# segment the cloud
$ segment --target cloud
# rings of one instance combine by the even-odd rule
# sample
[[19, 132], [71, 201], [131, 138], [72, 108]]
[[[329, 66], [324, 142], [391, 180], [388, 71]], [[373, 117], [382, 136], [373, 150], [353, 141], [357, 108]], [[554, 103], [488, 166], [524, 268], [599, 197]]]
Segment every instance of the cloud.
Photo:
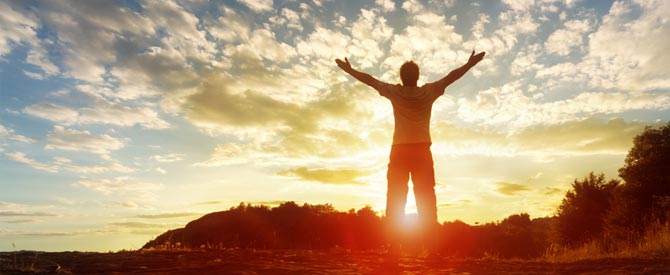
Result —
[[57, 44], [63, 55], [63, 64], [68, 75], [87, 82], [100, 83], [104, 81], [103, 76], [107, 71], [104, 66], [112, 64], [117, 60], [117, 45], [125, 39], [129, 41], [144, 41], [143, 35], [152, 34], [154, 24], [138, 13], [126, 7], [119, 6], [111, 2], [84, 2], [78, 3], [68, 2], [50, 1], [40, 3], [39, 16], [57, 35]]
[[44, 212], [28, 212], [8, 211], [0, 211], [0, 217], [49, 217], [58, 216], [58, 215], [54, 213]]
[[[410, 19], [409, 25], [400, 33], [392, 36], [388, 56], [383, 62], [383, 66], [387, 74], [396, 74], [397, 69], [401, 64], [407, 60], [414, 60], [418, 62], [425, 71], [446, 75], [445, 67], [453, 67], [462, 65], [467, 59], [469, 52], [462, 49], [463, 37], [455, 31], [455, 27], [447, 23], [445, 17], [432, 11], [416, 1], [406, 1], [402, 7], [409, 13]], [[365, 52], [368, 49], [363, 48]]]
[[[666, 50], [670, 45], [670, 41], [663, 38], [670, 35], [670, 24], [664, 19], [666, 14], [670, 9], [670, 3], [659, 1], [652, 5], [645, 2], [635, 3], [620, 1], [613, 4], [608, 14], [602, 18], [602, 22], [595, 31], [588, 35], [588, 44], [587, 53], [580, 61], [560, 63], [538, 71], [538, 76], [547, 79], [557, 79], [568, 83], [581, 82], [587, 83], [589, 87], [603, 89], [616, 90], [637, 95], [643, 92], [670, 88], [670, 75], [665, 68], [670, 61], [670, 57], [666, 54]], [[567, 50], [566, 45], [556, 45], [555, 50], [564, 54]], [[585, 30], [588, 26], [581, 26], [581, 21], [570, 21], [575, 23], [575, 29]], [[568, 46], [574, 43], [564, 41]]]
[[511, 183], [503, 182], [498, 182], [494, 184], [496, 187], [496, 192], [500, 193], [500, 194], [508, 196], [512, 196], [517, 194], [521, 192], [528, 191], [530, 190], [530, 188], [524, 185]]
[[40, 162], [27, 157], [23, 152], [14, 152], [12, 153], [5, 153], [6, 157], [12, 160], [29, 166], [35, 169], [48, 172], [54, 173], [60, 170], [65, 170], [77, 173], [95, 173], [95, 174], [111, 172], [126, 173], [130, 173], [136, 170], [119, 163], [111, 162], [89, 166], [73, 164], [71, 160], [66, 158], [56, 157], [55, 156], [51, 162]]
[[141, 208], [141, 206], [136, 203], [132, 201], [116, 201], [118, 202], [113, 202], [108, 204], [107, 206], [114, 207], [120, 207], [124, 208], [133, 209]]
[[[215, 38], [224, 42], [230, 43], [244, 41], [248, 41], [250, 30], [250, 22], [241, 14], [235, 10], [225, 6], [221, 8], [222, 15], [215, 20], [207, 18], [203, 21], [207, 28], [209, 33]], [[287, 24], [286, 19], [281, 20], [278, 16], [273, 16], [268, 19], [275, 24]]]
[[395, 10], [395, 2], [391, 0], [375, 0], [375, 4], [379, 6], [385, 12], [391, 12]]
[[79, 123], [84, 124], [109, 124], [128, 127], [135, 125], [140, 125], [145, 128], [150, 129], [164, 129], [169, 127], [168, 123], [160, 118], [157, 112], [147, 107], [132, 107], [106, 102], [87, 108], [80, 109]]
[[130, 173], [136, 170], [119, 163], [113, 162], [108, 162], [106, 163], [88, 166], [72, 164], [70, 159], [64, 158], [54, 158], [54, 164], [58, 166], [61, 169], [67, 170], [76, 173], [82, 174], [92, 173], [97, 174], [110, 172], [125, 173]]
[[65, 124], [70, 125], [77, 121], [78, 115], [77, 111], [70, 108], [55, 104], [47, 103], [38, 103], [27, 106], [23, 110], [24, 113], [40, 118], [56, 122], [60, 122]]
[[6, 220], [0, 221], [0, 222], [14, 224], [27, 224], [39, 222], [39, 220], [35, 219], [15, 219], [13, 220]]
[[[9, 53], [15, 47], [20, 45], [29, 47], [26, 57], [26, 62], [38, 68], [46, 75], [54, 75], [59, 73], [59, 68], [52, 63], [48, 58], [48, 54], [44, 47], [42, 42], [37, 38], [37, 30], [41, 27], [40, 21], [33, 13], [27, 12], [29, 9], [20, 10], [24, 7], [16, 7], [15, 4], [20, 6], [20, 3], [4, 2], [0, 4], [0, 13], [4, 14], [0, 21], [0, 57]], [[28, 76], [38, 79], [42, 79], [46, 76], [41, 73], [29, 72], [24, 71]]]
[[543, 194], [549, 196], [562, 194], [566, 191], [562, 189], [554, 187], [545, 187], [542, 191]]
[[30, 43], [35, 44], [36, 38], [36, 34], [35, 30], [39, 27], [39, 21], [33, 16], [26, 14], [24, 14], [16, 10], [7, 2], [2, 2], [0, 5], [0, 10], [4, 16], [0, 20], [2, 28], [2, 32], [0, 32], [0, 57], [8, 53], [12, 50], [12, 43], [18, 44], [25, 43]]
[[277, 157], [303, 158], [307, 156], [316, 157], [325, 157], [344, 156], [366, 146], [368, 142], [360, 137], [352, 128], [365, 129], [365, 124], [352, 125], [349, 121], [363, 122], [369, 115], [369, 111], [362, 110], [358, 103], [349, 99], [352, 93], [339, 90], [325, 91], [316, 99], [299, 104], [280, 100], [260, 92], [248, 90], [238, 94], [228, 89], [229, 82], [225, 78], [215, 77], [210, 79], [201, 86], [198, 92], [188, 98], [189, 102], [185, 111], [189, 118], [194, 124], [219, 134], [225, 133], [243, 141], [218, 146], [210, 162], [200, 164], [208, 166], [233, 162], [248, 162], [244, 157], [253, 156], [262, 159], [273, 156], [277, 162]]
[[536, 63], [538, 58], [542, 52], [542, 48], [540, 44], [532, 44], [519, 51], [513, 61], [510, 69], [512, 74], [516, 76], [520, 75], [528, 71], [541, 69], [544, 65]]
[[5, 153], [6, 157], [12, 160], [29, 166], [35, 169], [52, 173], [58, 172], [58, 167], [52, 164], [44, 163], [28, 158], [24, 153], [20, 152], [14, 152], [12, 153]]
[[155, 155], [151, 157], [151, 159], [156, 161], [159, 162], [167, 163], [172, 162], [182, 161], [185, 155], [184, 154], [172, 153], [168, 153], [170, 154], [160, 155]]
[[183, 227], [183, 224], [171, 223], [173, 224], [157, 223], [151, 223], [143, 222], [130, 221], [126, 222], [116, 222], [107, 224], [104, 228], [97, 230], [104, 233], [128, 233], [144, 235], [153, 235], [161, 233], [168, 229], [173, 228]]
[[273, 6], [273, 0], [241, 0], [239, 1], [246, 5], [251, 9], [256, 12], [260, 13], [272, 10]]
[[300, 167], [298, 168], [284, 170], [277, 173], [279, 175], [296, 177], [306, 181], [318, 182], [328, 184], [365, 184], [356, 179], [371, 174], [371, 172], [354, 169], [309, 169], [306, 167]]
[[503, 3], [507, 5], [512, 9], [515, 10], [526, 11], [533, 7], [535, 3], [535, 0], [502, 0]]
[[51, 133], [48, 134], [46, 149], [53, 149], [73, 151], [85, 151], [103, 155], [106, 155], [113, 151], [119, 150], [124, 147], [124, 141], [118, 139], [105, 134], [99, 136], [92, 134], [88, 131], [80, 131], [72, 129], [67, 129], [61, 126], [56, 125]]
[[590, 31], [592, 23], [585, 19], [586, 20], [571, 20], [564, 23], [564, 28], [556, 30], [549, 36], [544, 44], [544, 48], [550, 53], [554, 53], [558, 55], [563, 56], [570, 54], [574, 48], [578, 48], [584, 44], [583, 39], [586, 33]]
[[161, 228], [168, 227], [168, 225], [164, 224], [149, 223], [143, 222], [117, 222], [115, 223], [110, 223], [109, 225], [117, 227], [130, 228]]
[[202, 201], [204, 202], [199, 202], [193, 204], [195, 205], [208, 205], [223, 204], [227, 202], [224, 201]]
[[36, 231], [14, 230], [2, 230], [4, 231], [0, 231], [0, 236], [31, 236], [38, 237], [61, 236], [73, 236], [82, 234], [82, 232], [70, 232], [48, 231]]
[[505, 125], [510, 129], [516, 130], [540, 124], [555, 124], [601, 114], [617, 114], [633, 110], [661, 110], [670, 108], [670, 94], [646, 94], [615, 92], [582, 92], [566, 99], [553, 101], [537, 102], [524, 88], [520, 81], [512, 82], [499, 87], [493, 87], [477, 93], [475, 99], [462, 98], [458, 100], [458, 116], [465, 121], [482, 123], [489, 125]]
[[178, 218], [191, 217], [200, 215], [202, 215], [198, 213], [186, 212], [183, 212], [179, 213], [168, 213], [154, 214], [138, 215], [134, 216], [138, 218], [149, 219], [165, 219]]
[[73, 186], [89, 189], [107, 195], [115, 195], [128, 196], [136, 199], [145, 201], [150, 200], [155, 200], [155, 196], [154, 191], [162, 189], [164, 185], [152, 183], [132, 180], [126, 177], [118, 177], [111, 179], [100, 178], [96, 179], [90, 179], [86, 178], [76, 181]]
[[23, 110], [24, 113], [43, 119], [68, 125], [81, 124], [79, 125], [94, 124], [108, 124], [120, 126], [127, 126], [139, 125], [149, 129], [163, 129], [169, 127], [169, 124], [160, 118], [157, 112], [147, 107], [131, 107], [106, 101], [98, 101], [98, 103], [88, 107], [77, 109], [72, 108], [50, 103], [38, 103], [27, 106]]
[[485, 127], [477, 128], [462, 128], [446, 123], [437, 123], [433, 128], [433, 140], [438, 142], [434, 146], [434, 152], [462, 155], [476, 154], [506, 156], [520, 155], [551, 156], [564, 156], [607, 154], [625, 155], [632, 145], [633, 138], [644, 130], [648, 123], [636, 121], [626, 121], [622, 119], [615, 119], [605, 120], [593, 118], [574, 120], [556, 124], [544, 125], [540, 124], [509, 133], [490, 130]]
[[[636, 91], [642, 91], [654, 89], [670, 89], [670, 73], [667, 69], [667, 64], [670, 64], [670, 58], [667, 53], [667, 49], [670, 48], [670, 40], [664, 38], [670, 35], [670, 23], [665, 19], [667, 13], [670, 9], [670, 2], [662, 1], [655, 2], [640, 2], [635, 4], [636, 7], [626, 2], [615, 2], [612, 6], [608, 15], [603, 17], [603, 21], [596, 32], [589, 35], [589, 53], [584, 62], [586, 66], [582, 72], [592, 76], [591, 85], [608, 88], [615, 87], [622, 89]], [[639, 16], [635, 15], [634, 8], [641, 8]]]
[[15, 131], [4, 126], [0, 124], [0, 137], [3, 137], [12, 140], [18, 141], [24, 143], [34, 143], [35, 141], [34, 139], [26, 137], [22, 135], [16, 134], [14, 134]]

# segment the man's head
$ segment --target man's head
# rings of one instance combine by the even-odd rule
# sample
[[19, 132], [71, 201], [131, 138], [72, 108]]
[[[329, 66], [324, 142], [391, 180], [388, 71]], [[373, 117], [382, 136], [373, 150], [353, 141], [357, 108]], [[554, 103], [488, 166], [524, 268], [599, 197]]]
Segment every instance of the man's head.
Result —
[[404, 86], [417, 86], [417, 82], [419, 77], [419, 68], [417, 64], [412, 61], [406, 61], [400, 68], [400, 77], [402, 82]]

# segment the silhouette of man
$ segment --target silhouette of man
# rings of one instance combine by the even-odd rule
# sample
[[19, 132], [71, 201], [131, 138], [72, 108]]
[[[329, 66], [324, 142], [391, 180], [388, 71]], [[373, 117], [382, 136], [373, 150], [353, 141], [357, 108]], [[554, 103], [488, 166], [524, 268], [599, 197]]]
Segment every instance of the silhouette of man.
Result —
[[[404, 209], [406, 204], [408, 189], [408, 181], [411, 175], [420, 225], [425, 235], [431, 235], [431, 231], [438, 226], [437, 217], [436, 198], [434, 189], [435, 181], [432, 154], [430, 150], [431, 140], [429, 127], [432, 106], [436, 99], [443, 94], [446, 87], [460, 78], [471, 68], [483, 59], [485, 52], [475, 54], [474, 49], [466, 64], [452, 71], [440, 80], [418, 87], [419, 69], [418, 65], [412, 61], [405, 62], [400, 68], [400, 77], [403, 85], [385, 83], [366, 73], [353, 69], [347, 58], [335, 60], [338, 66], [353, 77], [378, 91], [380, 95], [389, 99], [393, 107], [395, 126], [387, 173], [387, 192], [386, 215], [393, 237], [399, 238], [399, 230], [405, 214]], [[392, 240], [392, 246], [399, 246], [399, 240]]]

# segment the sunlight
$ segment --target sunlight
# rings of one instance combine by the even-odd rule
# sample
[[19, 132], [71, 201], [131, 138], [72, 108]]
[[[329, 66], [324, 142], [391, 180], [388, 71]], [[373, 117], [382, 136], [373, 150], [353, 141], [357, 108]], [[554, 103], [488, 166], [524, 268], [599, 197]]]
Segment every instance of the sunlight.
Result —
[[400, 226], [402, 231], [406, 233], [415, 232], [418, 230], [420, 225], [418, 215], [416, 212], [412, 212], [414, 213], [409, 213], [405, 215]]

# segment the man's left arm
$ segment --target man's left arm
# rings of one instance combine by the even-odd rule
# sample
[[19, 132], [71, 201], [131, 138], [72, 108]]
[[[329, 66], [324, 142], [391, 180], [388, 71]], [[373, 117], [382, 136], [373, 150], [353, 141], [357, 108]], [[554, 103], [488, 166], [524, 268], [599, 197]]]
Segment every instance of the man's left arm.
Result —
[[441, 95], [447, 87], [454, 82], [459, 79], [473, 67], [483, 59], [485, 52], [481, 52], [475, 55], [474, 49], [471, 55], [468, 60], [466, 64], [452, 71], [447, 75], [433, 84], [439, 85], [435, 88], [440, 91]]

